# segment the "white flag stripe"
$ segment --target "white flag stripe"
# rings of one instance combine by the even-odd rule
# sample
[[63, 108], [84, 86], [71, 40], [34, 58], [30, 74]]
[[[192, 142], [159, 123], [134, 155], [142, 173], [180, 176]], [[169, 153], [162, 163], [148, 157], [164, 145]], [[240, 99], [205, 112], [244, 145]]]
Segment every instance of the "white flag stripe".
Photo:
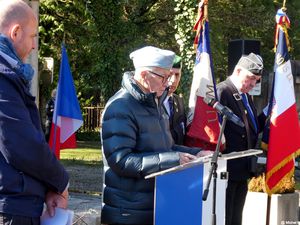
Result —
[[274, 94], [275, 102], [275, 104], [272, 111], [272, 118], [275, 118], [281, 114], [289, 108], [294, 104], [295, 104], [295, 98], [293, 81], [293, 77], [291, 69], [291, 64], [289, 60], [287, 62], [280, 66], [276, 69], [276, 77], [274, 90], [276, 90]]
[[83, 121], [82, 120], [74, 119], [67, 117], [63, 117], [59, 116], [59, 117], [61, 120], [60, 128], [64, 127], [61, 129], [60, 140], [61, 143], [65, 142], [68, 138], [80, 128], [83, 123]]
[[210, 58], [208, 53], [207, 52], [203, 52], [200, 57], [200, 61], [194, 68], [193, 80], [192, 83], [190, 96], [189, 103], [189, 108], [195, 108], [196, 100], [197, 100], [197, 96], [205, 97], [207, 92], [208, 92], [208, 86], [212, 86], [213, 85], [212, 76], [210, 65]]

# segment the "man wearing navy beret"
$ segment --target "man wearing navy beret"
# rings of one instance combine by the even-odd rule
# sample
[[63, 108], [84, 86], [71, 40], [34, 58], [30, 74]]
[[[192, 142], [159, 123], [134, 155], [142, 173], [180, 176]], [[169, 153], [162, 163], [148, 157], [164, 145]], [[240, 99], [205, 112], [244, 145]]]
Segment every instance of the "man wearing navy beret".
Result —
[[130, 57], [133, 61], [135, 69], [134, 73], [130, 72], [126, 72], [123, 76], [122, 87], [107, 103], [102, 118], [102, 130], [101, 134], [103, 149], [104, 175], [102, 209], [101, 219], [102, 224], [113, 224], [148, 225], [153, 224], [154, 179], [144, 179], [144, 177], [152, 173], [160, 171], [194, 160], [198, 156], [204, 155], [206, 151], [202, 151], [198, 148], [190, 148], [182, 146], [174, 145], [169, 128], [168, 116], [162, 106], [164, 98], [167, 94], [166, 89], [175, 54], [171, 51], [165, 50], [150, 46], [146, 46], [131, 53]]

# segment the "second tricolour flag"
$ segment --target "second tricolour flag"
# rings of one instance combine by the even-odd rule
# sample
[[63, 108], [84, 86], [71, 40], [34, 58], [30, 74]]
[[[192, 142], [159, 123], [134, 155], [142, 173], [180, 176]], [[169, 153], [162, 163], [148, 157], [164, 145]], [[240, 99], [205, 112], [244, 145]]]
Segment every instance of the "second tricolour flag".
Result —
[[276, 19], [277, 25], [276, 29], [275, 44], [276, 53], [274, 67], [275, 73], [273, 82], [273, 88], [270, 105], [271, 106], [270, 115], [270, 126], [267, 157], [266, 180], [266, 189], [269, 194], [275, 193], [280, 187], [284, 179], [290, 179], [294, 172], [294, 157], [300, 153], [300, 131], [295, 99], [293, 79], [288, 51], [289, 46], [287, 28], [288, 30], [290, 22], [284, 11], [281, 9], [277, 11]]
[[64, 44], [62, 47], [62, 57], [60, 66], [59, 79], [55, 103], [52, 125], [50, 136], [49, 143], [51, 149], [59, 160], [60, 154], [61, 144], [71, 137], [81, 126], [83, 122], [81, 111], [77, 97], [75, 88], [71, 72], [68, 58], [66, 50]]
[[217, 112], [202, 100], [207, 96], [217, 99], [216, 90], [210, 46], [209, 31], [209, 24], [207, 18], [207, 10], [204, 10], [206, 6], [202, 0], [199, 4], [198, 17], [196, 24], [194, 28], [197, 32], [195, 39], [196, 55], [193, 78], [189, 102], [189, 109], [187, 125], [188, 130], [185, 144], [188, 146], [197, 146], [206, 149], [214, 150], [219, 136], [220, 128]]

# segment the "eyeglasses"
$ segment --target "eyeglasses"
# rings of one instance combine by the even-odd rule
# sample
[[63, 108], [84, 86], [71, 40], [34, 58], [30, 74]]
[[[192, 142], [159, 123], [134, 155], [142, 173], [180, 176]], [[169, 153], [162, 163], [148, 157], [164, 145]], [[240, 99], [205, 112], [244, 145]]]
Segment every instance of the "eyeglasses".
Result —
[[163, 83], [164, 83], [169, 80], [170, 76], [170, 75], [165, 76], [157, 73], [150, 70], [147, 71], [151, 73], [152, 73], [152, 74], [157, 76], [163, 79], [162, 82]]

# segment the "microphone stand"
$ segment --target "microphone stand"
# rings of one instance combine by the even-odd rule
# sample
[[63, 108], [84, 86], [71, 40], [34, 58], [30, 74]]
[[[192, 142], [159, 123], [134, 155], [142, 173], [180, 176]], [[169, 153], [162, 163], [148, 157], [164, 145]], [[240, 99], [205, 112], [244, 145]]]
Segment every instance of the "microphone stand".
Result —
[[227, 116], [223, 114], [221, 128], [220, 133], [218, 139], [216, 148], [211, 160], [211, 165], [210, 169], [207, 183], [205, 189], [203, 193], [202, 200], [205, 201], [206, 201], [208, 196], [209, 190], [210, 185], [212, 176], [213, 176], [213, 198], [212, 217], [212, 225], [216, 225], [216, 198], [217, 178], [217, 173], [218, 163], [217, 163], [220, 150], [220, 148], [221, 142], [225, 127], [227, 119]]

